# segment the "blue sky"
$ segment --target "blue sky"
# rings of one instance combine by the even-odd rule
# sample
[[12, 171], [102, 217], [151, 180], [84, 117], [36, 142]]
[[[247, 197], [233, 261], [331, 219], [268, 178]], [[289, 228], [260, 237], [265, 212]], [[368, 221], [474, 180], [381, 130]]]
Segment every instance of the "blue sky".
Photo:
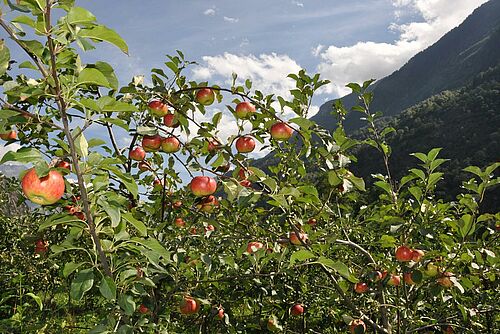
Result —
[[[122, 84], [126, 84], [133, 75], [148, 75], [150, 67], [161, 67], [166, 60], [165, 54], [174, 54], [176, 49], [182, 50], [187, 59], [200, 63], [189, 73], [194, 79], [222, 85], [230, 80], [232, 72], [237, 72], [241, 80], [252, 79], [255, 87], [267, 94], [287, 95], [293, 84], [285, 75], [304, 68], [311, 73], [317, 72], [333, 82], [320, 92], [315, 99], [310, 112], [315, 113], [323, 102], [348, 93], [345, 84], [352, 81], [359, 82], [372, 78], [379, 79], [395, 71], [414, 55], [435, 42], [448, 31], [459, 24], [476, 8], [487, 0], [262, 0], [246, 1], [224, 0], [205, 1], [197, 0], [174, 1], [156, 0], [77, 0], [76, 4], [90, 10], [100, 22], [115, 30], [127, 41], [130, 51], [128, 57], [111, 45], [100, 44], [97, 49], [84, 55], [84, 60], [90, 62], [101, 60], [111, 63], [115, 68]], [[231, 115], [226, 112], [223, 121], [222, 138], [236, 131], [235, 123]], [[124, 136], [120, 144], [126, 145], [128, 137]], [[215, 106], [212, 111], [223, 110], [223, 106]], [[13, 58], [20, 54], [12, 48]], [[5, 149], [0, 146], [0, 157]]]

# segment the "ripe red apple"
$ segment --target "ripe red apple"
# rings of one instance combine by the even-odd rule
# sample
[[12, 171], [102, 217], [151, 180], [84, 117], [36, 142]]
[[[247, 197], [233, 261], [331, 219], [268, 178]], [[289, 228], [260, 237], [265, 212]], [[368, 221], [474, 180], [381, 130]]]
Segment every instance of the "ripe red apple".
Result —
[[355, 319], [351, 321], [349, 325], [349, 329], [352, 334], [360, 334], [366, 332], [366, 326], [364, 322], [360, 319]]
[[264, 245], [260, 242], [249, 242], [247, 246], [247, 247], [246, 251], [250, 254], [254, 253], [255, 252], [264, 247]]
[[240, 180], [240, 185], [247, 188], [251, 188], [252, 187], [252, 183], [248, 180], [242, 180], [241, 182]]
[[48, 205], [53, 204], [59, 200], [63, 195], [65, 191], [65, 184], [64, 179], [60, 172], [55, 170], [51, 170], [48, 175], [41, 178], [38, 177], [34, 168], [31, 168], [23, 177], [21, 183], [22, 189], [26, 197], [34, 203], [42, 205]]
[[247, 118], [253, 113], [256, 111], [255, 106], [251, 103], [247, 101], [242, 102], [238, 103], [235, 109], [235, 114], [238, 118], [242, 119]]
[[[369, 274], [370, 279], [375, 282], [378, 281], [382, 280], [385, 276], [379, 271], [374, 271]], [[387, 274], [387, 272], [384, 273]]]
[[46, 242], [42, 239], [40, 239], [35, 242], [35, 253], [38, 254], [43, 254], [47, 252], [48, 250], [48, 242]]
[[174, 222], [174, 223], [177, 227], [181, 228], [185, 227], [185, 221], [181, 218], [176, 218]]
[[199, 90], [198, 90], [196, 94], [196, 98], [195, 98], [197, 102], [205, 106], [211, 105], [214, 102], [215, 98], [215, 94], [212, 89], [208, 88], [204, 88]]
[[291, 233], [290, 231], [289, 237], [290, 243], [291, 243], [295, 245], [302, 245], [302, 241], [304, 243], [307, 243], [308, 239], [308, 235], [304, 233], [300, 233], [297, 235], [293, 230]]
[[138, 309], [139, 313], [143, 314], [147, 314], [149, 312], [149, 308], [147, 307], [143, 304], [141, 304]]
[[179, 201], [175, 201], [172, 206], [173, 206], [173, 208], [177, 209], [182, 207], [182, 201], [178, 200]]
[[61, 161], [57, 163], [56, 167], [60, 168], [64, 168], [68, 170], [71, 170], [71, 166], [69, 162], [64, 160], [61, 160]]
[[179, 140], [175, 137], [172, 136], [170, 137], [163, 138], [161, 145], [162, 149], [162, 151], [168, 153], [172, 153], [177, 152], [180, 148], [180, 144]]
[[153, 182], [153, 190], [158, 191], [163, 189], [163, 179], [155, 179]]
[[13, 130], [10, 131], [5, 133], [0, 133], [0, 138], [4, 140], [15, 140], [17, 137], [17, 132]]
[[209, 195], [200, 201], [196, 206], [198, 210], [209, 213], [213, 212], [214, 208], [219, 207], [219, 203], [214, 195]]
[[217, 140], [213, 139], [209, 139], [211, 140], [208, 140], [208, 144], [207, 149], [209, 152], [213, 152], [217, 150], [220, 146], [220, 144]]
[[215, 227], [214, 226], [210, 224], [211, 225], [207, 225], [204, 230], [205, 230], [205, 233], [211, 232], [215, 231]]
[[147, 162], [143, 161], [141, 161], [140, 163], [139, 161], [138, 167], [140, 171], [148, 171], [150, 168], [149, 164]]
[[412, 273], [410, 272], [406, 272], [405, 274], [404, 272], [403, 278], [405, 283], [409, 285], [413, 285], [417, 284], [413, 281], [412, 277]]
[[395, 275], [391, 274], [391, 276], [388, 281], [387, 284], [391, 286], [399, 286], [400, 284], [401, 279], [399, 275]]
[[249, 176], [253, 174], [253, 172], [252, 170], [241, 167], [238, 171], [238, 178], [241, 180], [246, 180]]
[[167, 105], [161, 101], [157, 100], [153, 100], [148, 103], [148, 107], [150, 111], [154, 116], [161, 117], [162, 117], [169, 113]]
[[194, 314], [198, 312], [200, 307], [199, 303], [193, 298], [188, 296], [185, 296], [181, 301], [179, 307], [180, 313], [185, 315]]
[[422, 258], [423, 258], [425, 254], [424, 251], [418, 249], [414, 249], [412, 253], [412, 261], [416, 262], [420, 262]]
[[146, 153], [146, 152], [142, 147], [138, 146], [131, 150], [129, 154], [129, 158], [136, 161], [141, 161], [145, 159]]
[[164, 116], [163, 121], [164, 125], [168, 127], [175, 128], [176, 128], [180, 125], [179, 121], [175, 119], [175, 116], [177, 116], [173, 113], [169, 113]]
[[279, 141], [285, 141], [289, 139], [290, 139], [293, 134], [294, 131], [287, 123], [283, 122], [278, 122], [274, 124], [273, 124], [270, 129], [271, 137], [276, 140]]
[[236, 148], [239, 153], [248, 153], [252, 152], [255, 148], [255, 141], [252, 137], [246, 136], [242, 136], [237, 139], [236, 144]]
[[359, 282], [355, 284], [354, 287], [355, 292], [361, 294], [367, 292], [369, 289], [368, 284], [363, 282]]
[[160, 147], [162, 142], [162, 138], [159, 134], [152, 136], [147, 136], [149, 135], [144, 136], [142, 140], [142, 146], [146, 152], [151, 152], [158, 151]]
[[395, 253], [396, 260], [400, 261], [401, 262], [407, 262], [412, 260], [413, 256], [413, 251], [409, 248], [408, 247], [403, 245], [403, 246], [398, 247]]
[[191, 181], [189, 185], [191, 191], [194, 195], [199, 197], [203, 196], [207, 196], [212, 194], [216, 191], [217, 185], [217, 183], [214, 178], [206, 176], [195, 176]]
[[317, 222], [318, 221], [314, 218], [310, 218], [307, 222], [307, 224], [312, 226], [316, 226]]
[[221, 307], [219, 307], [217, 311], [217, 316], [221, 321], [224, 317], [224, 309]]
[[436, 282], [441, 286], [442, 286], [446, 288], [450, 288], [454, 285], [450, 278], [454, 276], [454, 274], [450, 272], [444, 272], [440, 278], [436, 279]]
[[303, 305], [299, 304], [296, 304], [291, 307], [290, 312], [293, 316], [298, 316], [303, 314], [304, 313], [304, 309]]

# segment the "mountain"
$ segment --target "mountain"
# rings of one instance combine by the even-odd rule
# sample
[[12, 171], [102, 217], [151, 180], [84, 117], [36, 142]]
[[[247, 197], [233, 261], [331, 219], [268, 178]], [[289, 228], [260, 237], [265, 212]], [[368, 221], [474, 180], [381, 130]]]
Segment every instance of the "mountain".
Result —
[[[415, 104], [440, 92], [464, 86], [477, 74], [497, 65], [500, 60], [500, 0], [491, 0], [475, 10], [463, 23], [449, 32], [433, 45], [413, 57], [401, 68], [373, 85], [375, 99], [372, 104], [372, 111], [381, 111], [386, 116], [396, 115]], [[311, 119], [326, 129], [333, 130], [336, 126], [335, 118], [330, 115], [332, 108], [333, 100], [321, 105], [319, 112]], [[350, 133], [364, 125], [357, 113], [351, 113], [344, 124], [346, 131]], [[351, 94], [342, 98], [344, 105], [349, 109], [357, 103], [356, 97]]]

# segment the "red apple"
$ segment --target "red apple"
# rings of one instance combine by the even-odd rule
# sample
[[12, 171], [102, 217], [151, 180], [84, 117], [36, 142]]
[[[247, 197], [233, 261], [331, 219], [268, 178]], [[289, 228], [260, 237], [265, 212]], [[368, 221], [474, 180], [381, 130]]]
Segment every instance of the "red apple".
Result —
[[4, 140], [15, 140], [17, 137], [17, 132], [13, 130], [10, 131], [5, 133], [0, 133], [0, 138]]
[[175, 114], [171, 113], [169, 113], [164, 116], [163, 121], [164, 125], [168, 127], [175, 128], [176, 128], [180, 125], [179, 121], [175, 119]]
[[179, 140], [175, 137], [172, 136], [170, 137], [163, 138], [161, 145], [162, 149], [162, 151], [168, 153], [172, 153], [177, 152], [180, 148], [180, 144]]
[[211, 140], [208, 140], [208, 144], [207, 149], [209, 152], [213, 152], [217, 150], [220, 146], [220, 144], [217, 140], [213, 139], [209, 139]]
[[42, 239], [40, 239], [36, 241], [35, 246], [35, 253], [38, 254], [43, 254], [47, 252], [48, 250], [48, 242], [46, 242]]
[[254, 253], [255, 252], [264, 247], [264, 245], [260, 242], [250, 242], [247, 244], [247, 248], [246, 251], [250, 254]]
[[149, 308], [147, 307], [143, 304], [141, 304], [138, 309], [139, 313], [143, 314], [147, 314], [149, 312]]
[[191, 181], [189, 185], [191, 191], [194, 195], [199, 197], [203, 196], [207, 196], [212, 194], [216, 191], [217, 185], [217, 183], [214, 178], [206, 176], [195, 176]]
[[201, 104], [206, 106], [210, 105], [214, 102], [215, 98], [215, 93], [209, 88], [204, 88], [199, 90], [198, 90], [196, 94], [196, 101]]
[[148, 171], [150, 168], [149, 164], [147, 162], [143, 161], [141, 161], [140, 163], [139, 161], [138, 167], [140, 171]]
[[221, 321], [224, 317], [224, 309], [221, 307], [219, 307], [217, 311], [217, 316]]
[[84, 213], [80, 211], [76, 212], [73, 215], [77, 218], [83, 221], [86, 221], [86, 217]]
[[256, 111], [255, 107], [252, 103], [245, 101], [243, 102], [238, 103], [235, 109], [235, 114], [238, 118], [242, 119], [247, 118], [253, 113]]
[[215, 227], [214, 226], [210, 224], [211, 225], [207, 225], [204, 230], [205, 230], [205, 233], [211, 232], [215, 231]]
[[209, 195], [197, 204], [197, 209], [201, 211], [209, 213], [213, 211], [214, 209], [215, 208], [219, 206], [219, 203], [214, 195]]
[[413, 251], [409, 248], [406, 246], [402, 246], [398, 247], [395, 253], [396, 260], [400, 261], [401, 262], [407, 262], [412, 260], [413, 256]]
[[253, 174], [253, 171], [249, 169], [241, 167], [238, 171], [238, 176], [240, 180], [246, 180], [249, 176]]
[[151, 152], [158, 151], [160, 147], [162, 142], [162, 138], [159, 134], [152, 136], [147, 136], [149, 135], [144, 136], [142, 140], [142, 146], [146, 152]]
[[385, 270], [385, 275], [384, 275], [379, 271], [374, 271], [369, 274], [370, 279], [373, 281], [379, 281], [383, 279], [386, 275], [387, 273]]
[[400, 284], [401, 279], [399, 275], [395, 275], [391, 274], [391, 276], [388, 281], [387, 284], [391, 286], [399, 286]]
[[361, 294], [367, 292], [369, 289], [368, 284], [363, 282], [359, 282], [355, 284], [354, 288], [355, 292]]
[[252, 187], [252, 183], [248, 180], [242, 180], [241, 182], [240, 180], [240, 185], [247, 188], [251, 188]]
[[409, 285], [413, 285], [417, 284], [413, 281], [412, 277], [412, 273], [410, 272], [406, 272], [405, 274], [404, 272], [403, 278], [405, 283]]
[[298, 235], [293, 231], [294, 232], [290, 232], [289, 237], [290, 243], [294, 244], [295, 245], [302, 245], [302, 241], [304, 243], [307, 243], [308, 239], [308, 235], [304, 233], [299, 233]]
[[420, 262], [422, 258], [423, 258], [425, 254], [424, 251], [416, 249], [415, 248], [412, 252], [412, 261], [416, 262]]
[[179, 201], [175, 201], [172, 206], [173, 206], [173, 208], [177, 209], [182, 207], [182, 201], [178, 200]]
[[355, 319], [351, 321], [349, 325], [349, 329], [352, 334], [360, 334], [366, 332], [366, 326], [364, 322], [360, 319]]
[[283, 122], [279, 122], [274, 124], [273, 124], [270, 129], [271, 137], [276, 140], [279, 141], [285, 141], [289, 139], [290, 139], [293, 134], [294, 131], [287, 123]]
[[176, 218], [174, 222], [174, 223], [177, 227], [181, 228], [185, 227], [185, 221], [181, 218]]
[[56, 167], [60, 168], [64, 168], [68, 170], [71, 170], [71, 166], [69, 162], [64, 160], [61, 160], [61, 161], [57, 163]]
[[246, 136], [242, 136], [237, 139], [236, 144], [236, 148], [239, 153], [248, 153], [252, 152], [255, 148], [255, 141], [252, 137]]
[[436, 282], [441, 286], [446, 288], [450, 288], [454, 285], [450, 278], [454, 276], [454, 274], [450, 272], [444, 272], [440, 278], [436, 279]]
[[165, 116], [169, 112], [166, 104], [158, 100], [153, 100], [148, 103], [148, 107], [150, 111], [154, 116], [161, 117]]
[[199, 303], [193, 298], [191, 297], [185, 296], [181, 301], [179, 307], [180, 313], [185, 315], [194, 314], [198, 312], [200, 307]]
[[291, 307], [290, 312], [292, 315], [297, 316], [302, 315], [304, 313], [304, 309], [303, 305], [299, 304], [296, 304]]
[[21, 183], [22, 189], [26, 197], [34, 203], [42, 205], [48, 205], [53, 204], [59, 200], [63, 195], [65, 191], [65, 184], [64, 179], [60, 172], [55, 170], [51, 170], [48, 175], [41, 178], [38, 177], [34, 168], [31, 168], [23, 177]]
[[129, 158], [136, 161], [141, 161], [145, 159], [146, 153], [146, 152], [142, 147], [138, 146], [131, 150], [129, 154]]
[[312, 226], [316, 226], [317, 222], [318, 221], [314, 218], [310, 218], [307, 222], [307, 224]]
[[164, 185], [163, 183], [163, 179], [155, 179], [153, 182], [153, 189], [157, 191], [162, 190]]

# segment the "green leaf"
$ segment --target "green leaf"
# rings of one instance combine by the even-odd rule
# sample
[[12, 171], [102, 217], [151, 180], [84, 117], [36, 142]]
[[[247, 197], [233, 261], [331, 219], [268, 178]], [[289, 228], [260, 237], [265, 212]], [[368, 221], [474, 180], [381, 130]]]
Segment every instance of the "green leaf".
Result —
[[297, 117], [289, 120], [291, 122], [296, 124], [300, 126], [301, 129], [307, 130], [313, 126], [314, 126], [315, 122], [305, 118], [301, 117]]
[[293, 253], [290, 258], [290, 266], [293, 266], [294, 263], [298, 261], [301, 262], [316, 257], [313, 253], [307, 250], [303, 249]]
[[[98, 60], [95, 64], [95, 68], [99, 70], [106, 78], [108, 83], [109, 83], [110, 87], [116, 90], [118, 89], [119, 83], [114, 71], [113, 67], [109, 64], [105, 62], [99, 61]], [[121, 102], [124, 104], [126, 103]]]
[[97, 19], [96, 18], [92, 13], [85, 9], [81, 7], [72, 7], [68, 13], [66, 17], [66, 21], [70, 24], [89, 23], [93, 22]]
[[91, 267], [90, 269], [80, 270], [76, 275], [71, 285], [70, 290], [70, 297], [77, 301], [81, 300], [84, 294], [91, 289], [94, 283], [94, 275], [93, 270]]
[[87, 84], [101, 86], [110, 88], [111, 87], [106, 77], [102, 72], [95, 68], [87, 68], [89, 67], [85, 68], [79, 73], [78, 78], [78, 84]]
[[[81, 127], [77, 127], [73, 130], [72, 134], [78, 155], [83, 158], [86, 158], [88, 155], [88, 143], [83, 133], [80, 128]], [[75, 138], [75, 134], [76, 135], [79, 134], [78, 137]]]
[[350, 173], [347, 177], [347, 178], [357, 189], [361, 191], [365, 191], [365, 183], [363, 179], [355, 176], [351, 174]]
[[31, 148], [21, 148], [16, 151], [10, 151], [5, 154], [0, 162], [0, 165], [6, 162], [10, 161], [14, 161], [22, 163], [31, 163], [39, 161], [44, 161], [41, 154], [37, 149]]
[[91, 28], [82, 29], [78, 32], [78, 36], [81, 37], [89, 38], [100, 41], [105, 41], [112, 44], [116, 46], [126, 54], [128, 54], [128, 47], [124, 40], [113, 30], [106, 27], [102, 25], [98, 25]]
[[105, 298], [109, 300], [113, 300], [116, 299], [116, 285], [114, 281], [111, 277], [107, 276], [104, 276], [99, 287], [99, 289], [101, 293]]
[[350, 272], [348, 267], [343, 263], [339, 261], [334, 261], [325, 257], [320, 257], [317, 262], [329, 268], [333, 269], [339, 274], [353, 283], [357, 283], [358, 281]]
[[397, 241], [394, 237], [387, 235], [383, 235], [380, 239], [380, 241], [381, 247], [386, 248], [391, 248], [395, 247]]
[[135, 218], [130, 212], [125, 212], [127, 213], [123, 213], [122, 216], [123, 218], [137, 229], [141, 236], [147, 236], [147, 228], [145, 224]]
[[423, 171], [419, 169], [413, 168], [409, 170], [411, 171], [410, 172], [417, 176], [418, 177], [423, 181], [425, 181], [425, 175], [424, 171]]
[[69, 277], [69, 275], [85, 263], [83, 262], [79, 263], [69, 262], [65, 264], [63, 270], [63, 275], [65, 278]]
[[98, 120], [102, 122], [107, 122], [118, 126], [122, 128], [126, 131], [128, 132], [129, 130], [128, 124], [123, 120], [118, 118], [102, 118]]
[[41, 312], [43, 309], [43, 305], [42, 301], [40, 297], [30, 292], [25, 295], [28, 296], [32, 298], [38, 305]]
[[118, 302], [119, 306], [123, 309], [126, 314], [130, 316], [135, 312], [136, 306], [136, 305], [132, 296], [125, 294], [121, 294], [118, 300]]
[[5, 46], [5, 42], [2, 40], [0, 40], [0, 76], [2, 76], [7, 70], [9, 66], [10, 58], [10, 53], [9, 49]]

